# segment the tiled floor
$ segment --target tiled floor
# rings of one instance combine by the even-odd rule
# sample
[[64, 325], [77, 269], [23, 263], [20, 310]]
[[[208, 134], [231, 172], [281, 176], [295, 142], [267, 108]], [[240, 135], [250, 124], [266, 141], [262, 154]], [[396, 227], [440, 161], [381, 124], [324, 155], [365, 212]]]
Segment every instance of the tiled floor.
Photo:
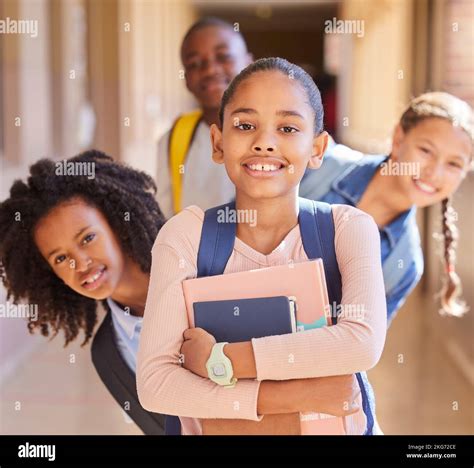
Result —
[[[376, 390], [378, 418], [383, 431], [388, 434], [474, 434], [474, 393], [467, 380], [450, 360], [433, 331], [424, 328], [423, 305], [419, 293], [415, 293], [392, 324], [381, 362], [368, 374]], [[0, 387], [0, 434], [141, 434], [139, 430], [132, 421], [127, 422], [121, 410], [100, 381], [91, 363], [89, 347], [83, 348], [76, 344], [64, 349], [60, 336], [50, 342], [42, 341], [24, 363]], [[453, 409], [454, 402], [458, 402], [458, 410]]]
[[125, 414], [108, 392], [100, 380], [91, 362], [89, 346], [81, 348], [78, 342], [64, 348], [60, 335], [49, 342], [44, 340], [27, 359], [22, 366], [3, 383], [0, 389], [0, 434], [141, 434], [140, 430]]
[[[412, 295], [391, 325], [382, 357], [377, 366], [367, 374], [376, 392], [377, 412], [380, 425], [385, 434], [474, 434], [474, 390], [466, 377], [446, 352], [442, 335], [436, 332], [437, 328], [426, 325], [438, 313], [428, 309], [427, 301], [422, 299], [420, 287]], [[439, 318], [442, 328], [444, 319]]]

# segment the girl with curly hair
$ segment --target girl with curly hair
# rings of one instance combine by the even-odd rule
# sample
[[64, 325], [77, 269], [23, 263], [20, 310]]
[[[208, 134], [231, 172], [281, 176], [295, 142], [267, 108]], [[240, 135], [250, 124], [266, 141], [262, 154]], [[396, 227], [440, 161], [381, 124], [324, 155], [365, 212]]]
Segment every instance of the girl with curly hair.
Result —
[[[92, 358], [97, 371], [113, 396], [145, 433], [159, 434], [163, 432], [163, 419], [161, 415], [148, 413], [138, 404], [135, 381], [135, 360], [148, 286], [151, 263], [151, 247], [165, 219], [155, 199], [156, 187], [152, 178], [144, 173], [114, 162], [112, 158], [98, 151], [91, 150], [62, 162], [43, 159], [31, 166], [28, 180], [16, 180], [10, 190], [10, 197], [0, 204], [0, 275], [8, 294], [14, 303], [21, 301], [36, 305], [38, 317], [29, 317], [28, 328], [31, 332], [38, 330], [45, 336], [56, 336], [62, 329], [65, 337], [65, 346], [77, 338], [81, 331], [84, 335], [82, 347], [92, 339], [97, 319], [97, 307], [100, 302], [108, 312], [93, 340]], [[84, 167], [95, 169], [85, 175]]]

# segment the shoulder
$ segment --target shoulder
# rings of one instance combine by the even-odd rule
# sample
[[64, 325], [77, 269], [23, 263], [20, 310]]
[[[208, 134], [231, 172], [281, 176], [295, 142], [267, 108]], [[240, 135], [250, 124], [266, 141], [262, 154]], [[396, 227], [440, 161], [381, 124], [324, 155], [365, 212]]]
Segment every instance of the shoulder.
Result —
[[158, 140], [158, 148], [159, 152], [167, 152], [170, 137], [171, 133], [171, 129], [161, 135]]
[[334, 244], [338, 260], [347, 261], [355, 257], [374, 257], [378, 258], [381, 265], [381, 250], [380, 235], [378, 227], [372, 217], [366, 213], [349, 205], [335, 204], [332, 207], [335, 230]]
[[[158, 142], [158, 147], [166, 149], [168, 147], [172, 132], [176, 127], [177, 123], [188, 116], [192, 116], [193, 113], [186, 114], [186, 113], [178, 116], [172, 123], [169, 129], [159, 137]], [[209, 134], [208, 132], [209, 128], [206, 123], [201, 120], [196, 127], [196, 133], [202, 133], [207, 131], [207, 137]]]
[[334, 144], [328, 148], [324, 155], [322, 167], [323, 169], [326, 164], [326, 171], [347, 172], [356, 168], [365, 166], [374, 167], [378, 167], [388, 158], [387, 155], [371, 154], [365, 154], [341, 144]]
[[300, 194], [304, 197], [317, 200], [323, 198], [331, 189], [332, 185], [338, 178], [343, 177], [345, 173], [355, 167], [364, 157], [363, 153], [359, 152], [341, 144], [336, 144], [332, 143], [325, 152], [321, 166], [317, 169], [307, 169], [300, 185]]
[[334, 144], [329, 146], [325, 153], [321, 167], [315, 172], [319, 172], [321, 171], [336, 176], [345, 171], [347, 168], [355, 166], [365, 159], [364, 154], [358, 151], [341, 144]]
[[377, 225], [371, 216], [360, 210], [348, 205], [336, 204], [332, 205], [335, 228], [334, 247], [337, 261], [342, 278], [350, 285], [355, 284], [358, 289], [364, 284], [371, 287], [375, 286], [383, 288], [383, 280], [381, 250], [380, 233]]
[[343, 230], [352, 227], [350, 226], [370, 231], [376, 231], [378, 234], [378, 228], [373, 218], [368, 214], [361, 210], [350, 205], [338, 204], [332, 204], [332, 209], [335, 228], [336, 235]]
[[171, 134], [172, 128], [172, 126], [170, 129], [163, 133], [161, 135], [158, 140], [160, 145], [163, 142], [168, 142], [169, 139]]
[[202, 209], [196, 205], [192, 205], [187, 207], [167, 221], [160, 230], [154, 244], [153, 251], [157, 249], [159, 245], [165, 245], [179, 252], [188, 251], [197, 254], [198, 250], [204, 217], [204, 213]]
[[342, 144], [334, 144], [329, 146], [324, 154], [323, 165], [325, 160], [329, 160], [336, 159], [335, 163], [342, 165], [354, 164], [360, 161], [365, 155], [361, 152], [353, 149], [349, 147]]

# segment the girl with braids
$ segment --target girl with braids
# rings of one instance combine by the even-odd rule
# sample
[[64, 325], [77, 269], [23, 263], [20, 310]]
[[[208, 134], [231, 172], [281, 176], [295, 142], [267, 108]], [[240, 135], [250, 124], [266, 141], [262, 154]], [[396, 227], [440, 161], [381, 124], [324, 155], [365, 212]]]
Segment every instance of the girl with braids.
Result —
[[441, 298], [441, 312], [448, 315], [462, 316], [468, 308], [460, 298], [461, 282], [455, 271], [455, 256], [457, 233], [454, 223], [451, 199], [472, 166], [473, 136], [473, 111], [467, 103], [447, 93], [441, 92], [430, 92], [413, 99], [403, 113], [393, 135], [392, 150], [389, 156], [365, 156], [344, 146], [330, 142], [320, 169], [316, 171], [307, 171], [300, 188], [301, 196], [330, 203], [342, 203], [354, 206], [372, 215], [379, 228], [389, 324], [419, 280], [423, 271], [423, 258], [415, 216], [417, 207], [425, 207], [441, 203], [444, 245], [445, 283]]
[[38, 328], [43, 336], [55, 336], [62, 330], [65, 336], [65, 346], [84, 332], [83, 347], [92, 338], [97, 319], [97, 307], [100, 302], [108, 312], [94, 338], [92, 346], [92, 358], [97, 371], [111, 393], [145, 433], [158, 434], [163, 432], [163, 416], [145, 412], [137, 401], [135, 378], [135, 362], [148, 285], [153, 241], [165, 220], [154, 197], [156, 190], [152, 177], [115, 162], [108, 156], [98, 151], [91, 150], [63, 162], [66, 167], [94, 167], [94, 177], [79, 175], [63, 175], [61, 163], [46, 159], [41, 160], [31, 166], [28, 180], [16, 180], [10, 190], [10, 198], [0, 203], [0, 274], [8, 293], [15, 303], [21, 301], [37, 305], [38, 317], [36, 321], [29, 319], [28, 327], [31, 333]]

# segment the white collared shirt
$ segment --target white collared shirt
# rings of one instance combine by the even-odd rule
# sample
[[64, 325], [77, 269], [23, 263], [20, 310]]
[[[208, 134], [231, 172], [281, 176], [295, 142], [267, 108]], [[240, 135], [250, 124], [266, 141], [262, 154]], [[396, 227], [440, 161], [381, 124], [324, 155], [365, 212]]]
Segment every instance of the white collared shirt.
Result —
[[[182, 208], [192, 205], [196, 205], [205, 210], [209, 208], [230, 202], [235, 196], [235, 187], [226, 172], [224, 165], [215, 163], [212, 159], [212, 149], [209, 126], [202, 120], [198, 125], [186, 159], [183, 176], [182, 199]], [[168, 146], [170, 135], [170, 131], [159, 139], [158, 148], [157, 177], [157, 201], [167, 220], [174, 215], [172, 191], [169, 166]]]
[[135, 373], [136, 371], [136, 358], [138, 349], [140, 333], [142, 328], [143, 317], [139, 317], [132, 315], [124, 310], [115, 302], [108, 297], [107, 302], [111, 310], [113, 324], [117, 346], [121, 355], [131, 370]]

